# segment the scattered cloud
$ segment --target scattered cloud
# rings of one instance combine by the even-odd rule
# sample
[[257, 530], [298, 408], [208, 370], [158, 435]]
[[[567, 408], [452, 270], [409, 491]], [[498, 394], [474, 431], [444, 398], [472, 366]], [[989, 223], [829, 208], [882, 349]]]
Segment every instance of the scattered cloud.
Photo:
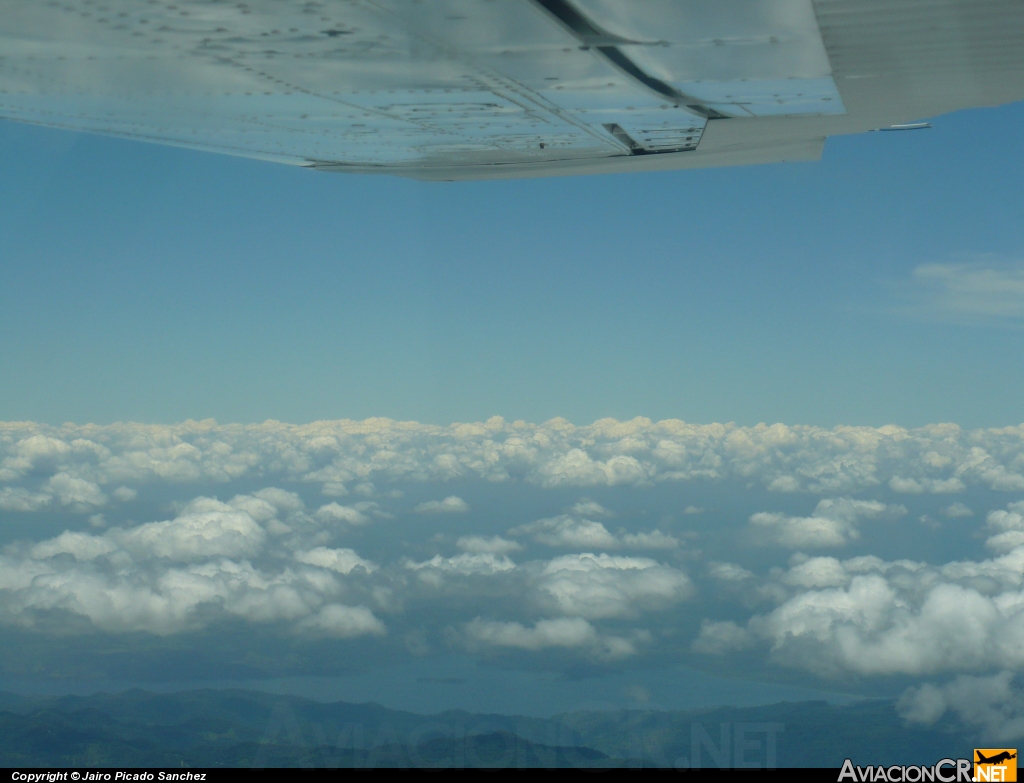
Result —
[[605, 508], [600, 504], [588, 498], [581, 498], [578, 502], [573, 505], [571, 509], [571, 513], [578, 516], [587, 517], [610, 517], [615, 515], [611, 511]]
[[815, 588], [840, 587], [849, 584], [851, 578], [841, 562], [833, 557], [815, 557], [797, 556], [794, 560], [792, 567], [780, 577], [780, 581], [784, 584], [795, 587], [811, 589]]
[[354, 607], [336, 604], [330, 604], [322, 608], [314, 615], [304, 620], [299, 626], [303, 630], [338, 638], [350, 638], [367, 634], [381, 636], [386, 633], [385, 625], [365, 606]]
[[519, 536], [532, 536], [534, 541], [548, 546], [559, 547], [608, 549], [617, 547], [619, 543], [605, 527], [602, 523], [585, 519], [580, 519], [567, 515], [562, 515], [557, 517], [543, 519], [510, 529], [508, 535]]
[[320, 507], [315, 514], [315, 518], [319, 521], [324, 522], [345, 522], [352, 525], [365, 525], [371, 521], [368, 517], [355, 507], [343, 505], [333, 502]]
[[935, 494], [963, 492], [966, 488], [962, 480], [956, 477], [944, 479], [914, 478], [905, 478], [901, 476], [893, 476], [888, 482], [890, 489], [897, 493], [914, 494], [930, 493]]
[[748, 648], [753, 644], [751, 634], [744, 628], [731, 621], [717, 622], [706, 620], [702, 623], [699, 635], [692, 644], [692, 649], [696, 652], [709, 655], [720, 655], [734, 652]]
[[1014, 683], [1014, 672], [1003, 671], [988, 677], [962, 675], [943, 685], [928, 683], [907, 689], [898, 701], [897, 708], [903, 718], [911, 724], [932, 725], [948, 712], [954, 712], [966, 724], [981, 730], [985, 737], [997, 742], [1010, 742], [1024, 737], [1024, 691]]
[[589, 619], [636, 616], [643, 612], [659, 610], [690, 597], [695, 589], [686, 574], [674, 568], [663, 565], [652, 559], [584, 553], [558, 557], [545, 564], [534, 577], [533, 584], [540, 598], [540, 603], [566, 615], [584, 617]]
[[506, 539], [499, 536], [488, 537], [478, 536], [463, 536], [456, 541], [456, 546], [465, 552], [476, 554], [490, 553], [498, 555], [503, 555], [523, 550], [523, 546], [517, 542]]
[[928, 316], [958, 322], [1020, 322], [1024, 317], [1024, 263], [984, 259], [973, 263], [922, 264], [914, 269], [910, 291], [916, 310]]
[[623, 533], [620, 539], [625, 547], [636, 549], [659, 550], [676, 549], [679, 545], [679, 540], [656, 529], [650, 532], [628, 533]]
[[204, 627], [227, 615], [258, 623], [294, 623], [295, 631], [341, 637], [383, 633], [383, 625], [368, 608], [343, 605], [336, 600], [347, 590], [338, 577], [371, 576], [379, 567], [350, 549], [310, 548], [297, 551], [292, 560], [288, 552], [267, 545], [274, 522], [290, 532], [282, 517], [292, 524], [313, 521], [304, 515], [302, 503], [294, 493], [271, 488], [223, 501], [201, 496], [185, 504], [173, 519], [127, 527], [113, 527], [101, 533], [69, 531], [31, 545], [8, 545], [0, 556], [0, 622], [30, 629], [55, 612], [79, 616], [101, 630], [113, 632], [146, 632], [163, 636]]
[[0, 492], [0, 510], [19, 512], [34, 512], [48, 507], [53, 499], [52, 495], [48, 493], [33, 492], [27, 489], [19, 487], [4, 487]]
[[593, 645], [597, 640], [597, 630], [587, 621], [581, 618], [562, 618], [538, 621], [533, 628], [528, 628], [517, 622], [505, 622], [487, 621], [477, 618], [466, 625], [465, 632], [470, 639], [492, 645], [536, 650], [548, 647], [575, 647]]
[[986, 561], [954, 561], [938, 567], [910, 560], [886, 561], [870, 555], [847, 559], [798, 557], [790, 569], [771, 576], [768, 584], [749, 584], [749, 591], [771, 596], [778, 606], [767, 613], [754, 615], [742, 628], [746, 634], [712, 624], [697, 640], [695, 650], [726, 653], [729, 639], [755, 640], [766, 647], [771, 659], [780, 665], [804, 669], [825, 677], [847, 673], [861, 676], [926, 675], [947, 672], [1024, 668], [1024, 555], [1023, 545], [1002, 556]]
[[210, 498], [199, 498], [190, 503], [180, 515], [172, 520], [145, 524], [127, 530], [113, 529], [105, 535], [136, 558], [167, 558], [174, 561], [191, 562], [216, 556], [235, 557], [254, 557], [262, 548], [266, 539], [265, 531], [248, 512]]
[[39, 543], [32, 547], [29, 555], [36, 560], [42, 560], [54, 557], [61, 554], [67, 554], [80, 561], [86, 561], [93, 560], [100, 556], [109, 554], [117, 550], [117, 545], [108, 538], [73, 532], [66, 531], [59, 536]]
[[941, 513], [948, 518], [964, 518], [973, 516], [974, 512], [964, 504], [960, 502], [956, 502], [942, 509]]
[[987, 539], [986, 546], [993, 551], [1001, 553], [1009, 552], [1019, 546], [1024, 545], [1024, 502], [1009, 503], [1006, 510], [994, 510], [987, 515], [987, 526], [990, 531], [995, 531], [995, 534]]
[[728, 583], [739, 583], [754, 578], [754, 574], [750, 571], [737, 564], [725, 562], [710, 562], [707, 569], [710, 576], [717, 581]]
[[606, 550], [622, 548], [647, 549], [673, 549], [679, 547], [679, 540], [659, 530], [632, 534], [624, 532], [617, 536], [610, 533], [603, 523], [592, 520], [565, 514], [556, 517], [543, 519], [510, 529], [507, 534], [514, 536], [530, 536], [534, 542], [551, 547]]
[[863, 519], [877, 519], [886, 516], [894, 518], [908, 513], [905, 507], [888, 505], [875, 501], [866, 501], [840, 498], [820, 500], [810, 517], [797, 517], [775, 512], [760, 512], [751, 516], [750, 523], [753, 529], [767, 535], [774, 543], [795, 549], [840, 547], [859, 537], [858, 522]]
[[435, 500], [423, 502], [416, 506], [415, 511], [422, 514], [453, 513], [464, 513], [469, 511], [469, 506], [464, 500], [456, 496], [451, 496], [439, 501]]
[[299, 562], [329, 569], [347, 575], [357, 568], [361, 569], [368, 574], [378, 570], [378, 566], [372, 562], [361, 558], [354, 550], [346, 548], [332, 549], [325, 547], [317, 547], [311, 550], [295, 553], [295, 559]]
[[506, 556], [498, 557], [495, 553], [489, 552], [477, 553], [465, 552], [447, 559], [438, 554], [429, 560], [421, 562], [408, 561], [406, 565], [409, 569], [422, 572], [422, 576], [428, 580], [438, 582], [436, 575], [431, 572], [444, 572], [465, 575], [491, 575], [509, 571], [516, 569], [516, 564]]
[[517, 622], [484, 621], [479, 617], [464, 626], [465, 636], [472, 646], [508, 647], [534, 651], [550, 648], [582, 648], [605, 660], [619, 660], [635, 655], [637, 651], [636, 642], [649, 639], [649, 634], [634, 632], [633, 639], [599, 634], [592, 624], [581, 618], [562, 618], [538, 620], [531, 629]]

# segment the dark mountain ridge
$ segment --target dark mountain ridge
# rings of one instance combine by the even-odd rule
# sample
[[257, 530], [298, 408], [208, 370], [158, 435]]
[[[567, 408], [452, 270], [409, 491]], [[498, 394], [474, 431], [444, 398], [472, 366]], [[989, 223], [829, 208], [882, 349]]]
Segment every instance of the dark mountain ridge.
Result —
[[131, 689], [122, 693], [36, 698], [0, 693], [0, 766], [94, 766], [393, 767], [452, 766], [457, 767], [722, 766], [839, 767], [847, 756], [860, 764], [931, 764], [942, 758], [971, 755], [973, 737], [951, 722], [928, 728], [906, 726], [889, 700], [868, 700], [848, 705], [808, 702], [684, 711], [627, 710], [565, 713], [548, 719], [451, 711], [426, 716], [373, 704], [325, 703], [303, 698], [242, 690], [200, 690], [163, 694]]

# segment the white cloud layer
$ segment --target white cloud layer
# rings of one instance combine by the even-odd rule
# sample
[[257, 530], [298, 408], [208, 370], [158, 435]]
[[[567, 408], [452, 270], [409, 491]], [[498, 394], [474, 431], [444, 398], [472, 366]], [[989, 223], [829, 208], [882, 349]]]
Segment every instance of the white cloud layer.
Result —
[[0, 423], [0, 509], [37, 510], [54, 503], [95, 509], [111, 501], [107, 487], [132, 487], [152, 482], [213, 483], [249, 478], [320, 483], [328, 496], [342, 496], [351, 484], [360, 495], [386, 481], [439, 481], [474, 478], [495, 481], [519, 480], [545, 487], [644, 486], [659, 482], [737, 479], [777, 491], [839, 494], [886, 485], [904, 492], [950, 492], [973, 486], [1015, 491], [1024, 490], [1024, 426], [968, 431], [947, 423], [915, 429], [852, 427], [698, 425], [675, 420], [656, 422], [641, 418], [623, 422], [607, 419], [579, 427], [557, 418], [543, 424], [509, 423], [497, 417], [484, 422], [443, 427], [382, 419], [328, 421], [299, 426], [271, 422], [255, 425], [218, 425], [211, 421], [164, 425], [50, 426], [31, 423]]
[[[385, 645], [426, 628], [458, 648], [505, 655], [583, 656], [593, 661], [639, 659], [655, 648], [661, 656], [751, 656], [825, 677], [913, 676], [949, 680], [909, 692], [904, 701], [908, 719], [921, 720], [940, 709], [966, 717], [956, 679], [1024, 669], [1024, 427], [969, 431], [948, 424], [916, 429], [709, 425], [603, 420], [582, 428], [557, 419], [537, 426], [499, 420], [442, 427], [378, 420], [220, 427], [209, 421], [167, 426], [0, 424], [0, 524], [11, 520], [0, 556], [0, 626], [79, 632], [176, 634], [218, 627], [265, 627], [284, 638], [352, 639]], [[914, 537], [937, 534], [916, 522], [899, 521], [907, 507], [976, 549], [977, 555], [947, 554], [936, 565], [923, 562]], [[872, 557], [864, 541], [910, 541], [909, 550]], [[745, 491], [758, 499], [745, 507], [712, 495]], [[486, 509], [488, 487], [496, 486], [501, 508]], [[1009, 721], [1018, 714], [992, 696]], [[661, 507], [632, 501], [659, 495]], [[991, 492], [1016, 492], [992, 503]]]

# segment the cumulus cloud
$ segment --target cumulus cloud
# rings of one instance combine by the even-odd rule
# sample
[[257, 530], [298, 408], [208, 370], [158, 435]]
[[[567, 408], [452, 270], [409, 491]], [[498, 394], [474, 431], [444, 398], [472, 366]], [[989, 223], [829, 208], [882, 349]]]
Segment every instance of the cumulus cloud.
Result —
[[274, 487], [268, 487], [253, 493], [253, 497], [269, 504], [274, 508], [278, 515], [289, 515], [303, 510], [305, 505], [297, 493], [284, 490]]
[[783, 574], [780, 580], [783, 584], [804, 588], [838, 587], [847, 585], [851, 581], [851, 576], [842, 563], [834, 557], [796, 558], [793, 567]]
[[317, 520], [321, 522], [344, 522], [353, 525], [364, 525], [370, 522], [370, 518], [355, 507], [342, 505], [334, 502], [320, 507], [314, 515]]
[[38, 559], [46, 559], [62, 554], [69, 554], [77, 560], [93, 560], [100, 556], [109, 554], [117, 550], [117, 545], [108, 538], [81, 533], [66, 531], [60, 535], [35, 545], [30, 550], [31, 557]]
[[654, 611], [690, 597], [694, 591], [691, 581], [685, 573], [649, 558], [614, 556], [585, 553], [558, 557], [543, 565], [533, 582], [541, 601], [563, 614], [588, 618], [632, 617], [647, 611]]
[[612, 512], [604, 507], [600, 504], [588, 498], [582, 498], [572, 506], [571, 512], [576, 515], [586, 517], [602, 517], [613, 516]]
[[422, 514], [453, 513], [464, 513], [469, 511], [469, 506], [465, 501], [456, 496], [451, 496], [439, 501], [436, 500], [423, 502], [416, 506], [415, 511]]
[[145, 524], [126, 530], [119, 529], [111, 530], [107, 535], [135, 557], [165, 557], [172, 560], [190, 562], [215, 556], [236, 557], [252, 557], [260, 551], [266, 539], [265, 532], [249, 513], [210, 498], [200, 498], [191, 502], [179, 516], [172, 520]]
[[359, 556], [354, 550], [346, 548], [334, 549], [323, 547], [317, 547], [311, 550], [295, 553], [295, 559], [300, 562], [332, 570], [344, 574], [348, 574], [358, 568], [369, 574], [379, 569], [376, 564]]
[[[384, 625], [365, 607], [353, 607], [337, 603], [344, 587], [334, 578], [338, 574], [367, 577], [380, 568], [351, 549], [333, 549], [321, 546], [297, 551], [292, 561], [265, 551], [267, 537], [262, 525], [302, 514], [302, 503], [295, 494], [270, 488], [224, 502], [208, 497], [199, 497], [184, 505], [173, 519], [110, 529], [101, 534], [69, 531], [31, 545], [9, 545], [0, 556], [0, 622], [33, 628], [40, 619], [55, 611], [80, 616], [101, 630], [116, 632], [147, 632], [163, 635], [201, 628], [226, 614], [257, 623], [293, 622], [296, 632], [345, 638], [358, 635], [383, 633]], [[262, 558], [263, 566], [253, 566], [251, 558]]]
[[430, 578], [430, 571], [444, 572], [465, 575], [490, 575], [510, 571], [516, 568], [516, 564], [506, 556], [499, 557], [491, 552], [476, 553], [466, 552], [447, 559], [438, 555], [429, 560], [421, 562], [407, 562], [406, 567], [415, 571], [424, 572], [424, 576]]
[[528, 628], [517, 622], [505, 622], [487, 621], [477, 618], [466, 625], [465, 630], [468, 637], [473, 640], [493, 645], [536, 650], [548, 647], [576, 647], [595, 644], [597, 640], [597, 630], [587, 621], [581, 618], [561, 618], [538, 621], [533, 628]]
[[744, 649], [752, 645], [751, 634], [744, 628], [731, 621], [717, 622], [704, 620], [699, 635], [692, 644], [692, 649], [696, 652], [711, 655], [719, 655]]
[[876, 519], [886, 515], [893, 517], [905, 514], [907, 510], [902, 506], [891, 506], [875, 501], [854, 500], [846, 498], [820, 500], [810, 517], [796, 517], [774, 512], [760, 512], [751, 516], [750, 523], [754, 529], [765, 534], [775, 543], [792, 548], [817, 548], [840, 547], [860, 536], [856, 523], [862, 519]]
[[49, 506], [54, 497], [48, 493], [33, 492], [21, 487], [6, 487], [0, 490], [0, 510], [6, 511], [25, 512], [38, 511]]
[[484, 621], [479, 617], [464, 626], [466, 638], [472, 644], [516, 648], [533, 651], [549, 648], [586, 648], [602, 658], [613, 660], [621, 659], [637, 654], [635, 639], [649, 640], [649, 635], [642, 632], [634, 635], [633, 640], [615, 636], [601, 635], [592, 624], [581, 618], [561, 618], [540, 620], [531, 628], [515, 622]]
[[[98, 567], [96, 561], [70, 564], [59, 562], [56, 558], [18, 562], [8, 558], [0, 558], [0, 569], [8, 572], [1, 586], [0, 620], [29, 627], [48, 612], [59, 611], [86, 618], [97, 628], [112, 632], [141, 631], [164, 635], [201, 627], [221, 612], [256, 622], [288, 621], [303, 617], [324, 601], [323, 584], [289, 571], [268, 575], [248, 563], [222, 559], [152, 570], [123, 570], [129, 562], [115, 551], [107, 558], [111, 565], [122, 565], [121, 571]], [[77, 554], [83, 553], [83, 541], [71, 544]]]
[[124, 486], [122, 486], [115, 489], [112, 493], [113, 495], [118, 501], [126, 503], [135, 500], [137, 496], [137, 491], [131, 488]]
[[585, 519], [580, 519], [567, 515], [562, 515], [557, 517], [540, 520], [513, 528], [508, 531], [512, 536], [531, 535], [534, 541], [548, 546], [582, 548], [588, 547], [600, 549], [615, 548], [619, 543], [602, 523]]
[[905, 478], [901, 476], [893, 476], [888, 483], [893, 492], [912, 494], [930, 493], [935, 494], [963, 492], [966, 488], [962, 480], [956, 477], [942, 479], [920, 478]]
[[61, 472], [51, 477], [38, 492], [19, 487], [6, 487], [0, 490], [0, 510], [29, 512], [42, 510], [57, 505], [67, 507], [73, 511], [85, 512], [105, 505], [108, 499], [97, 484], [65, 474]]
[[[860, 675], [927, 675], [936, 673], [1024, 667], [1024, 547], [1018, 547], [1005, 555], [986, 561], [954, 561], [938, 567], [910, 560], [886, 561], [870, 555], [840, 561], [834, 558], [797, 558], [792, 568], [773, 577], [775, 609], [750, 618], [744, 630], [768, 647], [771, 658], [782, 665], [803, 668], [826, 677], [845, 672]], [[713, 642], [699, 642], [709, 650]]]
[[996, 510], [989, 513], [987, 517], [987, 527], [996, 533], [987, 539], [986, 546], [990, 549], [1000, 553], [1009, 552], [1019, 546], [1024, 545], [1024, 502], [1009, 503], [1006, 510]]
[[679, 545], [679, 540], [656, 529], [649, 532], [642, 532], [634, 534], [626, 533], [622, 534], [620, 540], [625, 547], [637, 549], [656, 550], [676, 549]]
[[98, 485], [90, 481], [61, 472], [51, 477], [47, 482], [46, 487], [56, 498], [63, 505], [85, 510], [105, 505], [108, 499]]
[[613, 486], [623, 484], [645, 484], [649, 477], [644, 467], [635, 457], [621, 455], [613, 456], [606, 460], [594, 459], [585, 451], [579, 448], [572, 448], [566, 452], [555, 456], [540, 466], [539, 475], [541, 484], [546, 487], [571, 486], [589, 486], [602, 485]]
[[12, 480], [16, 477], [36, 470], [55, 467], [60, 461], [70, 457], [72, 450], [70, 443], [82, 439], [73, 437], [66, 440], [28, 431], [23, 425], [15, 424], [13, 427], [17, 440], [9, 435], [3, 439], [8, 443], [7, 454], [2, 463], [4, 473], [0, 475], [0, 480]]
[[941, 513], [948, 518], [964, 518], [973, 516], [974, 512], [964, 504], [960, 502], [956, 502], [942, 509]]
[[314, 615], [304, 620], [300, 625], [303, 630], [338, 638], [348, 638], [370, 634], [380, 636], [386, 633], [385, 625], [367, 607], [361, 606], [354, 607], [337, 604], [331, 604], [324, 607]]
[[489, 553], [500, 555], [520, 551], [524, 548], [519, 543], [497, 536], [490, 537], [476, 536], [463, 536], [456, 541], [456, 546], [463, 551], [476, 554]]
[[962, 675], [943, 685], [929, 683], [907, 689], [897, 703], [897, 709], [908, 723], [932, 725], [948, 712], [953, 712], [967, 725], [980, 729], [986, 739], [997, 742], [1009, 742], [1024, 737], [1024, 691], [1014, 683], [1014, 674], [1008, 670], [988, 677]]
[[695, 590], [686, 573], [648, 558], [627, 557], [588, 553], [562, 556], [548, 561], [535, 561], [519, 566], [506, 556], [488, 552], [477, 553], [465, 552], [449, 558], [439, 555], [422, 562], [406, 561], [405, 567], [415, 572], [425, 583], [440, 587], [447, 579], [473, 577], [500, 577], [513, 579], [508, 585], [509, 594], [519, 602], [525, 601], [548, 614], [589, 619], [632, 618], [645, 613], [660, 611], [690, 597]]
[[726, 583], [740, 583], [754, 578], [754, 574], [750, 571], [737, 564], [725, 562], [712, 562], [708, 564], [708, 573], [715, 580]]
[[547, 546], [583, 549], [614, 549], [623, 547], [641, 549], [674, 549], [680, 545], [677, 539], [659, 530], [632, 534], [623, 532], [618, 536], [611, 534], [603, 523], [579, 515], [586, 513], [596, 516], [611, 516], [611, 512], [594, 502], [583, 499], [572, 507], [573, 513], [539, 520], [512, 528], [507, 533], [512, 536], [531, 536], [533, 541]]

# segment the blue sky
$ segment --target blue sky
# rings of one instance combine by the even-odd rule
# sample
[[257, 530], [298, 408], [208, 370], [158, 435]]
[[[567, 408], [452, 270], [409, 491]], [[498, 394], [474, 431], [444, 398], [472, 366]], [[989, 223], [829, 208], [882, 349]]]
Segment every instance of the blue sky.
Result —
[[945, 420], [971, 427], [1022, 422], [1022, 294], [1010, 288], [1008, 305], [994, 316], [975, 300], [954, 300], [965, 275], [987, 273], [1019, 286], [1023, 249], [1021, 104], [938, 117], [932, 130], [831, 138], [820, 163], [579, 178], [432, 184], [382, 177], [326, 175], [241, 159], [4, 123], [0, 124], [0, 250], [3, 284], [0, 288], [0, 419], [48, 422], [176, 421], [213, 417], [219, 421], [308, 420], [382, 416], [442, 424], [494, 416], [538, 422], [557, 416], [584, 424], [605, 416], [716, 421], [915, 426]]

